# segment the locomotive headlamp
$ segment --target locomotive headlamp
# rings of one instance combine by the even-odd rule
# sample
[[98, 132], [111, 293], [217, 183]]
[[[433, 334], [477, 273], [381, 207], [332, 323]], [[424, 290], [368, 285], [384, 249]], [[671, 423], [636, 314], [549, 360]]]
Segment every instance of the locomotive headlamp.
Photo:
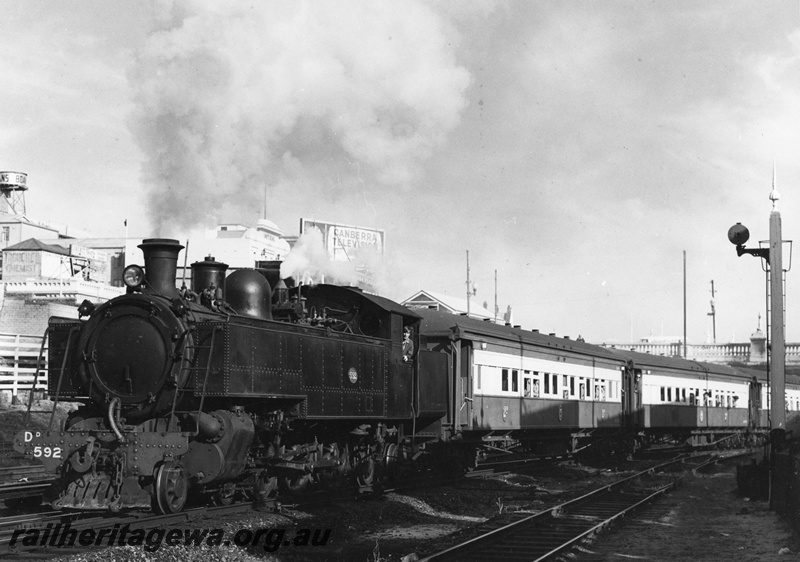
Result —
[[126, 267], [123, 273], [123, 281], [126, 286], [130, 288], [137, 288], [141, 286], [144, 280], [144, 271], [139, 265], [132, 265], [127, 267]]

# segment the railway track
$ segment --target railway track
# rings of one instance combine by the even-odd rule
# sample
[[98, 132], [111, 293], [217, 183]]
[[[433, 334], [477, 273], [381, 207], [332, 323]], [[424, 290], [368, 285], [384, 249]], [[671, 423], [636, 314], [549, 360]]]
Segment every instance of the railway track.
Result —
[[[49, 558], [56, 553], [36, 545], [25, 546], [18, 537], [16, 548], [9, 550], [8, 546], [14, 532], [23, 529], [38, 529], [42, 534], [48, 526], [53, 529], [68, 522], [70, 528], [79, 531], [90, 529], [97, 531], [128, 526], [130, 530], [180, 526], [207, 517], [221, 521], [234, 514], [253, 510], [254, 504], [246, 502], [230, 506], [214, 507], [202, 507], [167, 516], [137, 513], [111, 515], [106, 513], [70, 514], [48, 511], [42, 506], [37, 513], [0, 518], [0, 559], [5, 554], [20, 555], [24, 553], [26, 558]], [[577, 519], [584, 530], [575, 540], [607, 524], [607, 513], [618, 505], [620, 496], [627, 500], [658, 495], [671, 486], [662, 486], [637, 489], [631, 482], [644, 475], [667, 469], [671, 462], [649, 467], [635, 475], [600, 489], [607, 492], [607, 506], [601, 509], [602, 502], [593, 509], [590, 501], [578, 511], [581, 501], [592, 497], [596, 491], [531, 517], [520, 517], [519, 521], [500, 529], [494, 529], [487, 533], [503, 543], [504, 548], [515, 544], [508, 534], [513, 526], [538, 519], [533, 528], [538, 528], [546, 518], [552, 519], [556, 529], [578, 529], [571, 522]], [[445, 481], [439, 477], [415, 479], [415, 483], [399, 482], [395, 485], [343, 489], [333, 495], [341, 501], [345, 501], [359, 495], [381, 492], [398, 491], [441, 484]], [[329, 494], [313, 493], [297, 498], [282, 497], [259, 507], [263, 510], [278, 510], [280, 506], [291, 511], [295, 507], [310, 507], [317, 503], [328, 503], [333, 500]], [[459, 549], [450, 555], [446, 552], [429, 559], [439, 560], [500, 559], [492, 555], [479, 554], [476, 558], [465, 557]], [[709, 454], [704, 457], [682, 458], [682, 470], [699, 468], [705, 463], [715, 461]], [[498, 468], [478, 469], [466, 475], [468, 479], [495, 476], [506, 473]], [[84, 551], [86, 548], [58, 548], [59, 555]], [[479, 544], [471, 541], [464, 548], [471, 550]], [[522, 534], [540, 534], [519, 528]], [[546, 532], [555, 536], [562, 536], [551, 530]], [[511, 560], [515, 559], [504, 554], [501, 558]], [[29, 483], [47, 486], [47, 483]], [[287, 503], [294, 500], [298, 503]]]
[[0, 467], [0, 483], [18, 480], [24, 478], [41, 478], [45, 476], [45, 470], [43, 465], [30, 465], [28, 466]]
[[500, 527], [482, 529], [479, 536], [423, 559], [428, 562], [461, 561], [537, 561], [548, 560], [568, 551], [586, 538], [604, 530], [615, 521], [643, 505], [652, 502], [673, 488], [677, 483], [675, 476], [666, 474], [666, 470], [698, 470], [717, 461], [719, 456], [707, 454], [693, 457], [682, 456], [646, 469], [621, 480], [597, 489], [587, 494], [532, 515], [516, 515], [516, 520]]
[[6, 506], [11, 508], [34, 507], [41, 501], [41, 495], [51, 484], [52, 478], [46, 475], [42, 465], [29, 466], [7, 467], [0, 468], [0, 504], [4, 501]]

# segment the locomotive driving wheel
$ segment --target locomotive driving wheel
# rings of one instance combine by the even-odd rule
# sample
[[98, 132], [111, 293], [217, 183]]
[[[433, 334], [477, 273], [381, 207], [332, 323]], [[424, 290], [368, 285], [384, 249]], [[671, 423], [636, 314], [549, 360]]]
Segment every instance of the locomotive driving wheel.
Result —
[[277, 477], [270, 477], [266, 471], [262, 470], [255, 476], [254, 483], [252, 490], [252, 494], [255, 501], [261, 503], [266, 502], [267, 499], [278, 487]]
[[341, 452], [336, 442], [326, 447], [322, 456], [322, 460], [328, 462], [334, 461], [334, 466], [326, 468], [318, 472], [320, 484], [324, 487], [332, 487], [336, 485], [349, 470], [348, 449], [346, 444]]
[[384, 452], [384, 464], [386, 477], [391, 480], [396, 480], [399, 478], [401, 469], [406, 456], [400, 445], [394, 443], [386, 445]]
[[227, 506], [232, 504], [234, 499], [234, 495], [236, 491], [236, 486], [232, 483], [226, 483], [219, 491], [214, 494], [213, 499], [214, 504], [218, 506]]
[[359, 463], [356, 470], [358, 485], [367, 486], [372, 485], [375, 481], [375, 462], [371, 455], [362, 459]]
[[302, 474], [302, 475], [283, 477], [280, 481], [280, 488], [291, 494], [302, 494], [310, 488], [313, 482], [313, 478], [311, 474]]
[[188, 497], [188, 493], [189, 485], [186, 470], [180, 462], [172, 461], [168, 461], [159, 465], [155, 474], [155, 491], [157, 507], [161, 513], [166, 514], [176, 513], [182, 511]]

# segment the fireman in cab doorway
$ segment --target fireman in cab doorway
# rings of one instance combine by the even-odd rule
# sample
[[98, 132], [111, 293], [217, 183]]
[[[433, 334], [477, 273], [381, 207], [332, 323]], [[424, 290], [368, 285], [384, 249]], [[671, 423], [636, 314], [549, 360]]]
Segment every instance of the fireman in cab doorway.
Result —
[[404, 362], [409, 362], [413, 360], [414, 350], [414, 344], [411, 338], [411, 331], [410, 327], [405, 327], [404, 330], [402, 346], [402, 354]]

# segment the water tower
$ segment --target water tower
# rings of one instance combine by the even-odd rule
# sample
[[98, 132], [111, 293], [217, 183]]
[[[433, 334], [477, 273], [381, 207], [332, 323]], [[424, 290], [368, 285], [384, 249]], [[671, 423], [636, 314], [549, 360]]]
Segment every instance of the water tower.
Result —
[[4, 213], [14, 215], [25, 215], [26, 213], [24, 192], [28, 190], [27, 183], [27, 173], [7, 171], [0, 171], [0, 213]]

